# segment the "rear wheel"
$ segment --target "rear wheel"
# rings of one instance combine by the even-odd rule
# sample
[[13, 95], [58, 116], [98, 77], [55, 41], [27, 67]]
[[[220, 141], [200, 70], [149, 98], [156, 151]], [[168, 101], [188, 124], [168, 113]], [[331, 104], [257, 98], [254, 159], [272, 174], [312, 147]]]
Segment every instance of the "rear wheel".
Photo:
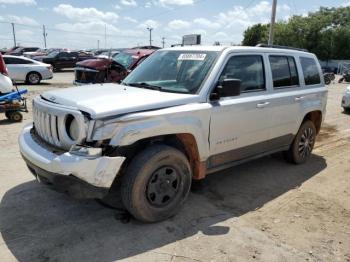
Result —
[[147, 148], [137, 155], [130, 163], [122, 179], [121, 191], [123, 204], [130, 213], [137, 219], [146, 222], [157, 222], [168, 218], [176, 214], [185, 201], [188, 195], [191, 186], [192, 174], [189, 162], [185, 155], [177, 149], [164, 145], [158, 145]]
[[286, 160], [292, 163], [297, 164], [301, 164], [306, 162], [310, 157], [315, 143], [316, 135], [316, 130], [315, 126], [313, 122], [309, 120], [306, 120], [301, 126], [291, 145], [289, 150], [285, 152], [285, 156]]
[[30, 72], [27, 76], [26, 78], [26, 82], [29, 84], [35, 85], [40, 83], [41, 79], [41, 75], [39, 73], [35, 72]]
[[23, 116], [20, 112], [16, 111], [12, 112], [10, 112], [9, 115], [9, 119], [15, 122], [21, 122], [23, 120]]

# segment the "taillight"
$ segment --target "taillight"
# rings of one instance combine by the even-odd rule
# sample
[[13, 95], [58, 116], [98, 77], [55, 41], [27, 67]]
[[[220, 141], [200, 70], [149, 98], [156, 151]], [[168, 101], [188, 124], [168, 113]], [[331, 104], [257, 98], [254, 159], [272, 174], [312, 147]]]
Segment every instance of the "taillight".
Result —
[[8, 75], [8, 71], [4, 61], [1, 55], [0, 56], [0, 73], [6, 75]]

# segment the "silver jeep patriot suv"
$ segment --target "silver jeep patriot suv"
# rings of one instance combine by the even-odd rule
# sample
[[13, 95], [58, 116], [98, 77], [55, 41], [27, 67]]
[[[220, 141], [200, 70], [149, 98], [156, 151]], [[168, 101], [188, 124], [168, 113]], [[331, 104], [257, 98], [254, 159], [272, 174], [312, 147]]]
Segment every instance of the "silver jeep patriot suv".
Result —
[[120, 84], [99, 84], [46, 92], [33, 100], [33, 123], [24, 127], [19, 138], [20, 151], [30, 170], [39, 181], [79, 198], [104, 198], [115, 186], [119, 188], [123, 205], [138, 220], [152, 222], [163, 220], [175, 214], [184, 203], [188, 195], [192, 179], [199, 180], [212, 173], [252, 159], [283, 150], [288, 162], [299, 164], [306, 162], [310, 156], [325, 113], [327, 94], [320, 66], [316, 56], [307, 52], [288, 48], [201, 46], [191, 47], [179, 47], [159, 50], [149, 57]]

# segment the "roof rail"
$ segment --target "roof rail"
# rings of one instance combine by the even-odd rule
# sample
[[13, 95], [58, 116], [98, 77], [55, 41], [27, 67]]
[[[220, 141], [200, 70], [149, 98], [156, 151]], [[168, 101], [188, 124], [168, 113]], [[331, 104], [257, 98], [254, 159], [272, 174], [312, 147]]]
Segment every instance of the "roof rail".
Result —
[[285, 49], [294, 50], [306, 52], [310, 52], [306, 49], [298, 48], [288, 46], [276, 45], [270, 45], [262, 43], [258, 44], [257, 43], [256, 47], [273, 48]]

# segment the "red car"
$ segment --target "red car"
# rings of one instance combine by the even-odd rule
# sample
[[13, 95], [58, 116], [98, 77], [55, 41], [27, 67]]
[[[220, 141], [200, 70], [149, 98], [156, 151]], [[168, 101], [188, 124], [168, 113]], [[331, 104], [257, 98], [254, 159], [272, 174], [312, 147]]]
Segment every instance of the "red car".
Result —
[[80, 62], [76, 64], [75, 73], [75, 79], [74, 83], [78, 85], [84, 84], [103, 83], [115, 82], [117, 83], [121, 81], [144, 60], [159, 48], [134, 48], [121, 51], [120, 53], [116, 54], [110, 58], [100, 58], [90, 59]]

